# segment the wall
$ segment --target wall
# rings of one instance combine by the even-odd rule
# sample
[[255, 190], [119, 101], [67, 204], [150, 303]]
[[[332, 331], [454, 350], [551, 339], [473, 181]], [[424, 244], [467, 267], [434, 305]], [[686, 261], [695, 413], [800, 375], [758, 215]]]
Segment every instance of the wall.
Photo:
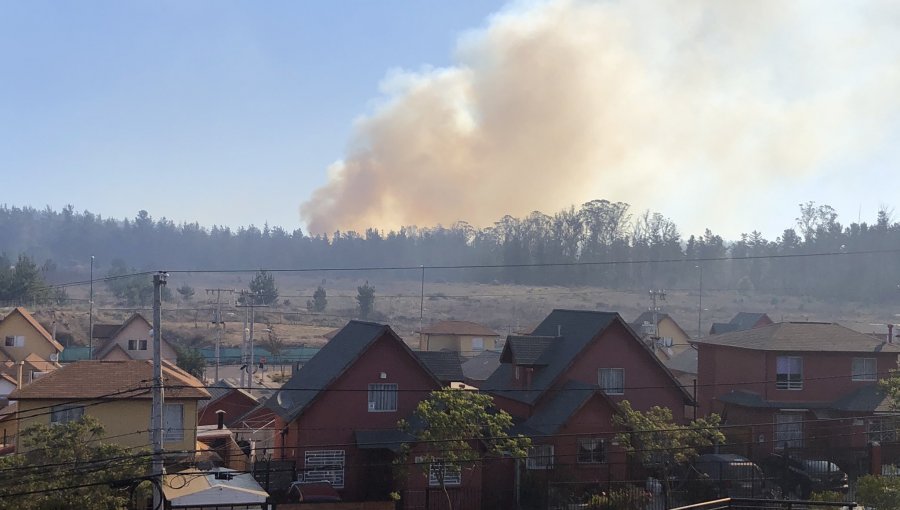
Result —
[[[485, 350], [495, 349], [495, 341], [501, 337], [497, 336], [450, 335], [449, 335], [425, 335], [424, 350], [435, 351], [447, 350], [457, 352], [466, 357], [473, 357]], [[473, 338], [482, 338], [483, 342], [483, 349], [477, 351], [473, 349], [472, 344]]]
[[[152, 340], [150, 337], [150, 331], [152, 328], [144, 321], [139, 318], [134, 318], [123, 330], [119, 331], [113, 340], [133, 359], [153, 359]], [[168, 342], [164, 340], [161, 347], [161, 359], [174, 361], [177, 357], [177, 354], [172, 346]], [[147, 340], [147, 350], [128, 350], [128, 340], [138, 340]]]
[[2, 321], [0, 321], [0, 342], [4, 342], [6, 336], [11, 336], [16, 335], [25, 337], [25, 342], [23, 347], [3, 347], [3, 350], [8, 353], [13, 359], [13, 361], [22, 361], [30, 354], [34, 353], [44, 360], [50, 360], [50, 355], [58, 352], [55, 347], [28, 322], [20, 313], [13, 311]]
[[698, 344], [698, 401], [699, 405], [698, 416], [705, 416], [712, 412], [722, 413], [722, 405], [715, 401], [715, 397], [728, 393], [733, 390], [742, 389], [765, 394], [765, 381], [771, 376], [774, 380], [774, 373], [767, 375], [765, 352], [753, 350], [707, 344]]
[[225, 411], [224, 423], [230, 428], [233, 423], [239, 418], [258, 405], [258, 402], [245, 394], [239, 391], [234, 390], [218, 400], [210, 403], [199, 412], [198, 425], [216, 425], [218, 419], [216, 411], [221, 410]]

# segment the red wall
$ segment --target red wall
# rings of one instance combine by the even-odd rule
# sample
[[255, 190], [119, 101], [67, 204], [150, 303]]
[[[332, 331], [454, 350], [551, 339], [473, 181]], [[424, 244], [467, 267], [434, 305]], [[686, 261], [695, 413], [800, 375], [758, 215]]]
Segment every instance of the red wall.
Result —
[[224, 419], [226, 426], [231, 426], [237, 418], [239, 418], [258, 405], [258, 402], [246, 395], [238, 391], [233, 391], [220, 399], [211, 403], [199, 411], [198, 425], [213, 425], [217, 424], [217, 416], [216, 411], [223, 410], [226, 412]]

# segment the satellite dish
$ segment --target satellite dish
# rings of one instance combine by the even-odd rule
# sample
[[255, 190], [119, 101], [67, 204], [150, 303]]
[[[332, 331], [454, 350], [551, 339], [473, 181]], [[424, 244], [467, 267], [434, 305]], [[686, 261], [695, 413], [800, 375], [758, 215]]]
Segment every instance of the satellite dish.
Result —
[[292, 405], [292, 399], [289, 394], [283, 391], [279, 391], [276, 396], [276, 401], [278, 405], [285, 409], [289, 409]]

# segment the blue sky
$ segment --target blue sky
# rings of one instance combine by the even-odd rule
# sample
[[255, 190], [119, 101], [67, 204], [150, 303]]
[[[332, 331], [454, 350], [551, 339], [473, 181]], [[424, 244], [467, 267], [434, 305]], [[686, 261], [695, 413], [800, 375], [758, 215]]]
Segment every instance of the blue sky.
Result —
[[[708, 226], [728, 238], [757, 228], [772, 239], [793, 222], [798, 203], [813, 200], [835, 206], [843, 222], [872, 220], [880, 205], [893, 207], [900, 186], [899, 108], [894, 84], [898, 76], [900, 10], [889, 1], [866, 0], [863, 8], [840, 2], [824, 9], [815, 1], [784, 4], [676, 2], [520, 2], [505, 19], [490, 16], [505, 7], [501, 1], [197, 1], [2, 2], [0, 8], [0, 177], [32, 183], [5, 190], [0, 204], [60, 208], [67, 204], [108, 217], [133, 217], [141, 208], [158, 217], [211, 224], [304, 227], [299, 211], [316, 190], [328, 188], [323, 215], [343, 215], [337, 223], [389, 217], [421, 225], [463, 219], [480, 204], [492, 203], [474, 223], [484, 225], [506, 212], [522, 215], [536, 209], [549, 213], [594, 197], [625, 201], [670, 215], [686, 236]], [[574, 119], [609, 119], [591, 127], [603, 137], [585, 140], [581, 173], [571, 172], [569, 187], [554, 188], [516, 173], [533, 160], [539, 174], [555, 166], [554, 155], [506, 157], [507, 146], [535, 149], [533, 136], [546, 141], [540, 126], [570, 92], [593, 95], [594, 84], [612, 99], [559, 109]], [[451, 114], [450, 136], [477, 134], [480, 121], [509, 127], [472, 138], [461, 153], [467, 168], [453, 167], [457, 148], [437, 147], [426, 168], [441, 168], [442, 179], [420, 179], [419, 155], [383, 142], [384, 128], [415, 118], [416, 91], [430, 92], [438, 111], [422, 114], [423, 126], [444, 129]], [[383, 191], [355, 209], [347, 209], [367, 191], [329, 183], [327, 167], [348, 157], [365, 178], [368, 154], [412, 165], [374, 180]], [[555, 87], [568, 73], [530, 77], [531, 64], [518, 49], [545, 44], [589, 60], [574, 66], [571, 88]], [[405, 204], [420, 189], [479, 188], [456, 176], [497, 181], [460, 205], [453, 202], [458, 193]], [[634, 57], [614, 87], [604, 65], [623, 56]], [[610, 140], [624, 147], [620, 160], [594, 154], [596, 147]], [[503, 102], [503, 90], [518, 98], [520, 86], [527, 101], [504, 111], [485, 101]], [[534, 85], [561, 94], [542, 110], [544, 97], [526, 93]], [[559, 122], [558, 140], [570, 140], [582, 125]], [[510, 111], [538, 127], [532, 132], [505, 122]], [[566, 35], [583, 38], [586, 50], [568, 48]], [[361, 137], [375, 144], [370, 152], [353, 152]], [[397, 140], [417, 137], [418, 123]], [[366, 127], [353, 126], [362, 115], [372, 121]], [[744, 129], [728, 140], [731, 125]], [[605, 168], [589, 173], [596, 160]]]
[[445, 2], [387, 2], [223, 2], [219, 1], [121, 2], [5, 2], [0, 5], [0, 60], [4, 67], [0, 88], [0, 174], [27, 178], [36, 184], [5, 193], [1, 201], [10, 205], [60, 208], [66, 204], [107, 216], [132, 217], [140, 208], [176, 220], [196, 220], [206, 225], [278, 224], [290, 229], [301, 225], [297, 208], [312, 190], [326, 180], [326, 167], [344, 154], [354, 119], [367, 110], [389, 68], [449, 64], [458, 33], [480, 25], [500, 3], [481, 0]]

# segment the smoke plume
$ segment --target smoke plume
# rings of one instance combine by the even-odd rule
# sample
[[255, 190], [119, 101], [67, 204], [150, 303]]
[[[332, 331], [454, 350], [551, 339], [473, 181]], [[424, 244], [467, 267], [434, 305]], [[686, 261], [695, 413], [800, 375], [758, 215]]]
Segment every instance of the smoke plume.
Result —
[[736, 214], [750, 220], [764, 201], [766, 188], [789, 185], [854, 161], [886, 142], [900, 112], [900, 37], [900, 9], [893, 2], [748, 1], [559, 1], [515, 3], [490, 18], [484, 27], [459, 37], [453, 67], [390, 72], [383, 82], [379, 105], [358, 120], [346, 156], [328, 169], [329, 179], [300, 209], [310, 232], [436, 224], [465, 220], [477, 225], [489, 224], [505, 214], [524, 215], [535, 209], [550, 212], [599, 197], [662, 211], [680, 221], [715, 226]]

